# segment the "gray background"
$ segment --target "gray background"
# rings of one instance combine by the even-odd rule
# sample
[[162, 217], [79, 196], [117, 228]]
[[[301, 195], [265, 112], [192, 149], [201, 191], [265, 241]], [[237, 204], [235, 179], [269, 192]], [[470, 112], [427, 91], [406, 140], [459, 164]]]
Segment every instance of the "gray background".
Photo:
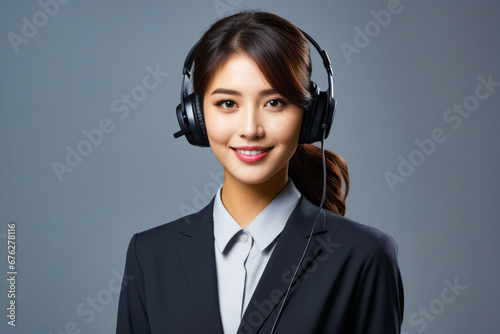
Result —
[[[213, 21], [232, 12], [217, 12], [212, 0], [168, 1], [90, 1], [64, 3], [45, 23], [38, 1], [3, 1], [0, 6], [0, 260], [0, 332], [5, 333], [65, 333], [65, 327], [77, 326], [81, 333], [114, 333], [118, 299], [115, 276], [123, 271], [126, 248], [133, 233], [165, 223], [206, 205], [221, 181], [216, 175], [223, 169], [210, 150], [190, 146], [184, 138], [175, 140], [172, 135], [178, 128], [174, 110], [179, 101], [182, 63], [189, 49]], [[480, 76], [500, 81], [498, 29], [500, 6], [496, 1], [445, 1], [403, 0], [387, 25], [371, 32], [370, 42], [348, 58], [341, 50], [342, 42], [355, 46], [356, 26], [363, 31], [374, 19], [370, 12], [385, 9], [391, 1], [297, 1], [219, 0], [233, 12], [245, 8], [258, 8], [281, 15], [313, 36], [329, 54], [333, 64], [338, 112], [325, 147], [342, 155], [349, 164], [352, 186], [346, 216], [392, 234], [399, 244], [399, 260], [405, 287], [405, 313], [403, 328], [406, 333], [493, 333], [498, 327], [495, 314], [500, 308], [498, 248], [495, 242], [499, 234], [498, 215], [500, 159], [498, 155], [500, 88], [496, 88], [455, 130], [443, 117], [452, 105], [472, 101]], [[81, 131], [97, 128], [103, 119], [109, 119], [114, 127], [70, 173], [63, 173], [61, 183], [51, 165], [55, 161], [64, 164], [67, 144], [73, 149], [85, 138]], [[17, 222], [17, 327], [7, 326], [7, 223]], [[421, 160], [414, 171], [391, 189], [385, 177], [386, 172], [396, 173], [401, 159], [420, 158], [415, 140], [430, 139], [434, 128], [441, 128], [447, 139]], [[124, 113], [114, 113], [110, 105], [123, 94], [138, 93], [148, 67], [170, 73], [123, 119]], [[33, 23], [33, 15], [42, 27], [15, 50], [8, 38], [10, 32], [22, 36], [23, 17]], [[313, 56], [313, 80], [325, 88], [325, 74], [315, 52]], [[441, 291], [455, 280], [460, 287], [449, 304], [441, 301]], [[427, 318], [418, 312], [426, 307], [430, 310]], [[89, 304], [96, 299], [95, 311]]]

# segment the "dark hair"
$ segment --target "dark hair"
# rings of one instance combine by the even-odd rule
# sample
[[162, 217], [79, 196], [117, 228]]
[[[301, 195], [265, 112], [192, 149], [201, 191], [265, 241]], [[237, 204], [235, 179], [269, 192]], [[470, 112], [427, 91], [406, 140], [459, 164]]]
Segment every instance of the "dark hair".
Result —
[[[246, 10], [221, 19], [214, 23], [202, 37], [196, 51], [194, 61], [193, 88], [203, 107], [203, 96], [210, 80], [220, 65], [232, 55], [238, 53], [244, 53], [253, 59], [272, 87], [293, 104], [306, 109], [311, 102], [311, 95], [309, 91], [312, 68], [308, 41], [298, 28], [286, 20], [274, 14], [251, 10]], [[313, 203], [319, 206], [322, 195], [322, 160], [320, 147], [310, 144], [298, 144], [296, 151], [290, 160], [288, 174], [302, 194]], [[332, 152], [325, 149], [325, 155], [327, 166], [327, 194], [324, 205], [325, 208], [343, 216], [346, 210], [345, 202], [349, 191], [349, 178], [347, 165], [343, 158]]]

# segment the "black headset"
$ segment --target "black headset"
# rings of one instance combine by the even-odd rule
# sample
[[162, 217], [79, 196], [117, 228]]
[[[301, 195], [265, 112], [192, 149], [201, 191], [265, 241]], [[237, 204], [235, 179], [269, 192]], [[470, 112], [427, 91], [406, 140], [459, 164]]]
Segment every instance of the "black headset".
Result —
[[[299, 144], [308, 143], [313, 143], [319, 141], [323, 138], [323, 131], [326, 131], [324, 139], [328, 137], [335, 111], [336, 106], [336, 102], [334, 98], [333, 74], [329, 58], [326, 52], [307, 34], [303, 31], [299, 29], [302, 33], [314, 46], [319, 53], [321, 57], [328, 76], [328, 90], [324, 91], [320, 91], [316, 84], [312, 80], [310, 84], [310, 91], [312, 100], [309, 106], [304, 113], [303, 120], [299, 137]], [[174, 134], [175, 138], [185, 135], [189, 143], [196, 146], [205, 147], [210, 147], [205, 125], [202, 107], [200, 103], [200, 99], [197, 94], [193, 92], [189, 92], [190, 81], [192, 76], [191, 72], [197, 47], [200, 41], [198, 41], [190, 50], [185, 60], [183, 70], [183, 78], [181, 92], [181, 103], [175, 108], [180, 130]]]

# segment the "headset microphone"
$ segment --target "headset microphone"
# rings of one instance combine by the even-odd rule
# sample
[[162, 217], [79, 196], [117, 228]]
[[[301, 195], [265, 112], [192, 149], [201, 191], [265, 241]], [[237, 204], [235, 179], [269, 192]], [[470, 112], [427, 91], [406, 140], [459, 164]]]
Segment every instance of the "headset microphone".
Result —
[[[312, 104], [305, 110], [299, 137], [299, 144], [310, 143], [321, 141], [321, 146], [323, 170], [323, 189], [321, 202], [304, 251], [295, 271], [284, 298], [270, 334], [273, 334], [300, 267], [308, 250], [316, 224], [322, 211], [326, 195], [326, 167], [324, 149], [324, 140], [328, 137], [335, 113], [336, 106], [336, 102], [334, 98], [333, 73], [328, 55], [316, 42], [315, 40], [303, 31], [299, 29], [302, 33], [313, 45], [320, 55], [328, 77], [328, 89], [322, 92], [312, 80], [310, 83], [310, 91], [312, 99]], [[185, 135], [190, 144], [202, 147], [210, 147], [205, 125], [202, 107], [198, 95], [194, 92], [188, 92], [189, 81], [193, 78], [191, 72], [197, 47], [200, 41], [198, 41], [190, 50], [185, 60], [183, 70], [183, 78], [181, 92], [181, 103], [175, 108], [180, 130], [174, 134], [174, 139]]]

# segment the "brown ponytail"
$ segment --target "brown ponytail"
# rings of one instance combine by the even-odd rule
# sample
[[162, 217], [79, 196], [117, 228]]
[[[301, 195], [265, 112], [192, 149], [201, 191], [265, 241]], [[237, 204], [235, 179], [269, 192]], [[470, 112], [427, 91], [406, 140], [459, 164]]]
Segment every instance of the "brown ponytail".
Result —
[[[323, 171], [321, 149], [315, 145], [309, 144], [299, 144], [295, 153], [290, 160], [288, 174], [300, 192], [310, 201], [319, 207], [321, 201], [323, 184]], [[345, 215], [346, 209], [346, 200], [349, 190], [350, 182], [347, 165], [344, 159], [339, 155], [330, 151], [325, 149], [325, 158], [327, 178], [326, 196], [324, 204], [324, 208], [337, 214], [341, 215]]]

